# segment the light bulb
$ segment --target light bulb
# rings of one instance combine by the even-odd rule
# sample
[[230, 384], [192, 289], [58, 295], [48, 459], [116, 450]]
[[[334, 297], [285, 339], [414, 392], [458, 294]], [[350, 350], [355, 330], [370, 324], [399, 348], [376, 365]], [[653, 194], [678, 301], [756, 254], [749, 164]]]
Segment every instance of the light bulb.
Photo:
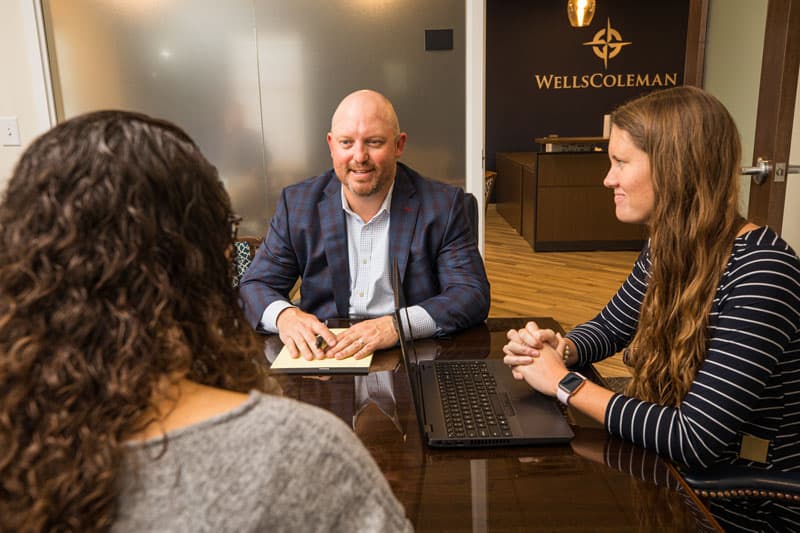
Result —
[[586, 27], [591, 23], [595, 10], [595, 0], [568, 0], [567, 7], [568, 16], [571, 26], [576, 27]]

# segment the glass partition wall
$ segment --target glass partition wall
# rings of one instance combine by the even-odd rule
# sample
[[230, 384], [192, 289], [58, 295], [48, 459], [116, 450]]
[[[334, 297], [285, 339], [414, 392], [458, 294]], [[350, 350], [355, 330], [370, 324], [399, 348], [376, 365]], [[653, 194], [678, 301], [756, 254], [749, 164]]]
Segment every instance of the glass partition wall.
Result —
[[[263, 236], [282, 187], [328, 170], [331, 164], [325, 138], [335, 106], [344, 95], [359, 88], [373, 88], [386, 94], [394, 103], [409, 140], [402, 160], [427, 176], [462, 186], [465, 182], [465, 13], [464, 0], [335, 0], [329, 3], [312, 0], [89, 0], [42, 0], [58, 120], [88, 111], [107, 108], [131, 109], [171, 120], [187, 130], [219, 170], [233, 199], [234, 209], [244, 217], [241, 234]], [[425, 29], [453, 29], [453, 49], [425, 51]]]

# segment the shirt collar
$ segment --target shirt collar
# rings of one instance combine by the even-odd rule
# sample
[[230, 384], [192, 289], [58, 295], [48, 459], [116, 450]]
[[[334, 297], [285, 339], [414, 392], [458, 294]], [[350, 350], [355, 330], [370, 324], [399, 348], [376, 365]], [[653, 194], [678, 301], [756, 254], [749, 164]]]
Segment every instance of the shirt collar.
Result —
[[[396, 182], [396, 178], [392, 184], [387, 194], [378, 211], [375, 216], [377, 217], [379, 215], [384, 211], [390, 214], [390, 209], [393, 191]], [[342, 209], [347, 213], [355, 216], [359, 216], [349, 207], [345, 193], [345, 187], [343, 183], [342, 186], [341, 193]]]

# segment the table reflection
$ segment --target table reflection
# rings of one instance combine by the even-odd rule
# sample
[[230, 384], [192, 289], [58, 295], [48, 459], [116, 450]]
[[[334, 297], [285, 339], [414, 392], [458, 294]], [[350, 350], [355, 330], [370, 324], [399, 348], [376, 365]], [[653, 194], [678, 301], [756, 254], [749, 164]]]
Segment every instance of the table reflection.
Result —
[[[437, 449], [423, 445], [406, 373], [397, 348], [376, 353], [368, 376], [336, 375], [322, 379], [297, 376], [275, 375], [284, 395], [325, 408], [350, 424], [380, 466], [417, 531], [564, 530], [602, 529], [609, 531], [714, 531], [717, 525], [696, 497], [682, 483], [674, 468], [655, 454], [611, 438], [603, 428], [570, 411], [566, 412], [576, 436], [568, 445], [493, 448]], [[442, 359], [501, 357], [507, 329], [523, 325], [527, 319], [489, 320], [486, 325], [449, 337], [415, 341], [419, 358]], [[560, 331], [560, 326], [552, 319], [538, 318], [539, 325]], [[597, 375], [590, 366], [581, 372], [597, 380]], [[271, 349], [281, 347], [279, 340]], [[266, 341], [275, 343], [276, 336]]]
[[354, 412], [352, 425], [354, 430], [358, 433], [357, 419], [363, 415], [362, 426], [370, 424], [364, 420], [369, 420], [374, 424], [375, 415], [365, 412], [370, 406], [374, 406], [377, 411], [393, 425], [401, 435], [405, 436], [405, 429], [401, 425], [397, 411], [394, 382], [395, 374], [394, 370], [383, 370], [385, 371], [371, 372], [365, 376], [354, 376]]

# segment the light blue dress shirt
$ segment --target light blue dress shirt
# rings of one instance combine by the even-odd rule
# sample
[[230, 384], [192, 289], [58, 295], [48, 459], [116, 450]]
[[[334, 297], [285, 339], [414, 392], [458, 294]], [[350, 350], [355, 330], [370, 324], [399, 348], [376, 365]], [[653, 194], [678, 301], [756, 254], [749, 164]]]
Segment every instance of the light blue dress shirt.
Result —
[[[391, 269], [389, 257], [389, 242], [390, 208], [394, 185], [392, 185], [378, 212], [370, 221], [366, 222], [352, 210], [347, 202], [343, 185], [341, 196], [343, 209], [346, 215], [350, 285], [349, 313], [351, 318], [373, 318], [392, 314], [394, 310], [394, 298], [391, 280]], [[401, 316], [404, 330], [407, 336], [410, 326], [415, 338], [430, 337], [438, 331], [435, 322], [425, 309], [418, 305], [407, 308], [408, 324], [405, 311]], [[277, 333], [277, 317], [283, 310], [294, 305], [286, 301], [275, 301], [266, 308], [262, 316], [261, 325], [268, 332]]]

